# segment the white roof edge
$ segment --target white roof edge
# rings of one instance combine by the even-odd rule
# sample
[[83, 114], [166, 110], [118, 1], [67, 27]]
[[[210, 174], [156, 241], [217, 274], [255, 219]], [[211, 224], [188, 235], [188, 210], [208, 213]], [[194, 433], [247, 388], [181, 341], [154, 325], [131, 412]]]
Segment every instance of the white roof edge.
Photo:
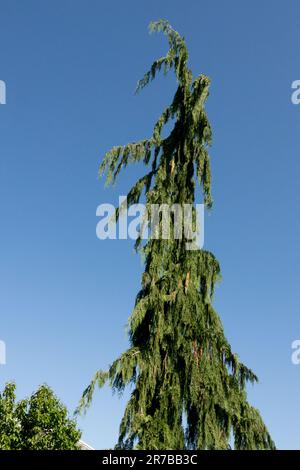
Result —
[[83, 440], [79, 440], [79, 445], [82, 450], [96, 450], [93, 448], [85, 442]]

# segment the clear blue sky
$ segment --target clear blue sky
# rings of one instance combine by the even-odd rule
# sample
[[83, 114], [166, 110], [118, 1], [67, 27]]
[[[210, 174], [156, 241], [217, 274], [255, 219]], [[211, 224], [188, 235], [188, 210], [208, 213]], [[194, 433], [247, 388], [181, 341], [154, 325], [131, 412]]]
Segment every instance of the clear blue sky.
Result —
[[[242, 360], [258, 374], [261, 383], [248, 391], [250, 399], [260, 410], [279, 448], [300, 448], [300, 367], [291, 363], [291, 341], [300, 338], [299, 239], [300, 107], [291, 104], [291, 82], [300, 78], [299, 55], [300, 1], [202, 1], [154, 0], [150, 2], [132, 1], [69, 0], [35, 1], [0, 0], [0, 78], [7, 84], [7, 104], [0, 107], [0, 313], [0, 338], [7, 343], [7, 365], [0, 367], [0, 385], [13, 378], [17, 383], [19, 398], [29, 394], [46, 381], [73, 412], [94, 371], [107, 366], [127, 345], [125, 326], [140, 284], [141, 260], [134, 254], [132, 241], [101, 241], [96, 238], [96, 207], [103, 202], [115, 202], [119, 194], [124, 194], [139, 173], [135, 167], [123, 175], [114, 189], [104, 189], [96, 175], [102, 154], [112, 146], [149, 136], [154, 122], [176, 88], [173, 76], [161, 77], [137, 97], [133, 93], [136, 83], [152, 61], [167, 51], [167, 42], [162, 35], [148, 35], [147, 26], [152, 19], [167, 18], [186, 38], [190, 52], [190, 64], [195, 74], [205, 73], [213, 79], [207, 108], [214, 132], [212, 156], [214, 209], [206, 218], [205, 247], [213, 251], [221, 263], [223, 279], [217, 290], [215, 305], [223, 321], [228, 339]], [[105, 389], [96, 394], [94, 404], [80, 424], [85, 441], [98, 448], [113, 447], [125, 401]]]

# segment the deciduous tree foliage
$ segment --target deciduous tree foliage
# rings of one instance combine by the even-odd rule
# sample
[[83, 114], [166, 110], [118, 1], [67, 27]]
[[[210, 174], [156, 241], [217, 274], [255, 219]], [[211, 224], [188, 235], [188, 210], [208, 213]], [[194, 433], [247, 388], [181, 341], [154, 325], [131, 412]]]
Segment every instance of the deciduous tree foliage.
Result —
[[68, 418], [68, 413], [66, 408], [55, 396], [50, 388], [45, 385], [41, 386], [30, 398], [17, 402], [15, 392], [15, 384], [8, 382], [0, 396], [0, 450], [74, 450], [78, 449], [78, 442], [81, 436], [81, 432], [77, 430], [75, 421]]
[[[214, 286], [220, 275], [219, 265], [213, 254], [204, 250], [186, 251], [186, 239], [157, 240], [152, 237], [144, 245], [139, 238], [136, 243], [145, 256], [145, 269], [134, 309], [129, 319], [130, 347], [105, 371], [98, 371], [84, 393], [79, 408], [85, 409], [91, 402], [95, 386], [102, 387], [107, 381], [113, 389], [121, 393], [128, 384], [134, 386], [121, 423], [117, 449], [228, 449], [233, 440], [235, 449], [274, 449], [274, 444], [258, 411], [247, 402], [246, 384], [256, 382], [257, 378], [251, 370], [241, 363], [225, 337], [220, 319], [212, 305]], [[151, 24], [151, 31], [162, 31], [168, 39], [169, 49], [166, 55], [155, 61], [138, 85], [138, 91], [148, 84], [162, 68], [164, 72], [174, 71], [177, 81], [177, 89], [172, 102], [163, 112], [156, 123], [151, 137], [129, 145], [113, 147], [105, 156], [100, 168], [101, 173], [107, 171], [107, 182], [115, 181], [121, 169], [131, 162], [143, 162], [150, 170], [129, 190], [128, 203], [136, 203], [145, 196], [148, 212], [151, 204], [195, 204], [195, 190], [200, 184], [206, 206], [212, 206], [210, 161], [208, 151], [212, 136], [211, 128], [205, 110], [205, 102], [209, 93], [209, 78], [202, 74], [195, 78], [188, 66], [188, 53], [185, 41], [166, 21], [161, 20]], [[164, 137], [162, 132], [167, 123], [172, 130]]]

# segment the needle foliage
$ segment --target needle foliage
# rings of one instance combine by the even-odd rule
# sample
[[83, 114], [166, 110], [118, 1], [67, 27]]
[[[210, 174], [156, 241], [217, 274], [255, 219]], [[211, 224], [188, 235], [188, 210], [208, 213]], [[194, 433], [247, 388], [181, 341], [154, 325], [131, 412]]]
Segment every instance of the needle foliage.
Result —
[[[91, 402], [95, 387], [102, 387], [107, 381], [114, 390], [121, 392], [131, 383], [132, 391], [120, 427], [117, 449], [228, 449], [233, 442], [234, 449], [274, 449], [274, 444], [258, 411], [247, 402], [246, 384], [258, 381], [256, 375], [239, 360], [226, 339], [220, 319], [212, 304], [215, 283], [220, 277], [219, 264], [213, 254], [204, 250], [186, 250], [186, 238], [166, 240], [151, 238], [145, 243], [139, 238], [136, 244], [145, 254], [145, 266], [141, 288], [137, 295], [134, 309], [129, 319], [130, 347], [105, 371], [98, 371], [83, 395], [79, 409], [85, 409]], [[154, 204], [195, 204], [196, 187], [200, 186], [205, 204], [209, 209], [212, 205], [210, 160], [208, 150], [211, 143], [212, 133], [205, 109], [205, 103], [209, 93], [210, 78], [202, 74], [194, 78], [188, 64], [188, 52], [185, 41], [166, 21], [161, 20], [150, 24], [151, 31], [161, 31], [166, 35], [169, 45], [168, 53], [154, 62], [150, 69], [138, 83], [137, 91], [145, 87], [160, 71], [176, 73], [177, 88], [172, 102], [162, 113], [155, 125], [151, 138], [123, 146], [113, 147], [105, 156], [100, 167], [100, 173], [107, 172], [107, 183], [114, 182], [120, 171], [133, 162], [144, 162], [148, 170], [129, 191], [128, 204], [137, 203], [141, 197], [145, 197], [147, 210]]]

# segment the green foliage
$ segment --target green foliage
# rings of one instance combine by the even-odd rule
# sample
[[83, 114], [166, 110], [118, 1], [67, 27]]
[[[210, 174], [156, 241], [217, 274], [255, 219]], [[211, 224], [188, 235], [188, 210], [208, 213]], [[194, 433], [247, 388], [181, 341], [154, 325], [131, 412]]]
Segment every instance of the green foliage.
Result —
[[[134, 309], [129, 319], [130, 348], [113, 363], [107, 372], [99, 371], [84, 393], [79, 408], [84, 409], [90, 404], [96, 386], [102, 387], [107, 380], [113, 390], [121, 393], [127, 385], [132, 384], [133, 389], [122, 420], [117, 448], [156, 449], [228, 449], [233, 435], [235, 449], [274, 449], [274, 444], [257, 410], [248, 404], [245, 387], [248, 382], [253, 383], [257, 381], [255, 374], [238, 360], [225, 337], [220, 319], [212, 305], [214, 286], [220, 276], [219, 264], [213, 255], [206, 250], [186, 251], [186, 239], [161, 240], [150, 238], [144, 246], [137, 242], [145, 257], [145, 269]], [[156, 123], [151, 138], [124, 146], [115, 147], [106, 154], [100, 168], [100, 174], [107, 172], [107, 182], [115, 181], [120, 171], [129, 163], [142, 161], [152, 169], [137, 182], [129, 192], [128, 203], [135, 203], [145, 194], [147, 209], [152, 204], [194, 204], [197, 185], [201, 187], [205, 203], [208, 208], [212, 206], [210, 161], [208, 150], [212, 135], [205, 109], [205, 102], [208, 96], [210, 80], [203, 74], [195, 78], [187, 65], [188, 53], [184, 39], [165, 21], [151, 22], [151, 31], [161, 31], [168, 37], [169, 49], [165, 56], [155, 61], [138, 85], [137, 91], [147, 85], [162, 68], [165, 73], [173, 69], [177, 80], [177, 88], [172, 103], [165, 109]], [[168, 123], [173, 126], [167, 137], [162, 137], [162, 130]]]
[[41, 386], [30, 398], [17, 402], [15, 392], [15, 384], [9, 382], [5, 387], [4, 391], [0, 395], [0, 450], [77, 450], [81, 433], [77, 430], [75, 421], [69, 419], [67, 409], [55, 396], [50, 388], [45, 385]]

